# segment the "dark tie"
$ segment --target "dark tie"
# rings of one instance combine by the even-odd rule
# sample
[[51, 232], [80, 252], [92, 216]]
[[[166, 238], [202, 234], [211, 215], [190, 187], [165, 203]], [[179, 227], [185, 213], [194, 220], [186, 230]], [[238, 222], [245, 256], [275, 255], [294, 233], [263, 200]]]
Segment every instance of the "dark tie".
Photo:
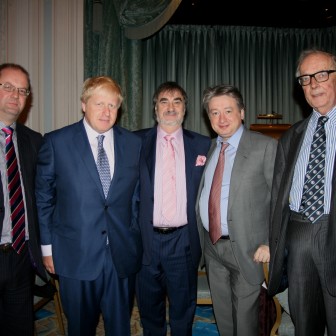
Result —
[[6, 135], [6, 147], [5, 152], [7, 172], [8, 182], [8, 187], [10, 207], [11, 214], [12, 228], [12, 245], [14, 249], [17, 253], [20, 253], [25, 243], [25, 212], [22, 191], [20, 175], [13, 140], [12, 141], [13, 129], [10, 127], [6, 127], [2, 129]]
[[220, 238], [222, 234], [221, 229], [221, 219], [220, 212], [221, 194], [223, 174], [224, 169], [225, 157], [225, 149], [230, 145], [227, 143], [222, 143], [220, 152], [217, 164], [215, 170], [211, 187], [210, 191], [208, 208], [209, 218], [209, 229], [210, 239], [214, 245]]
[[163, 149], [163, 163], [162, 198], [162, 213], [165, 218], [169, 221], [175, 216], [176, 212], [176, 168], [174, 148], [172, 144], [173, 137], [170, 134], [165, 136], [166, 143]]
[[324, 174], [325, 166], [326, 138], [324, 125], [328, 119], [328, 118], [324, 116], [319, 118], [318, 123], [313, 136], [313, 141], [311, 146], [308, 165], [306, 171], [303, 193], [300, 210], [313, 224], [316, 221], [324, 214], [324, 182], [325, 178]]
[[97, 163], [97, 167], [100, 178], [104, 193], [106, 199], [106, 197], [107, 197], [111, 181], [111, 176], [109, 164], [107, 156], [103, 146], [104, 137], [106, 137], [104, 135], [100, 135], [97, 137], [98, 141], [98, 148]]

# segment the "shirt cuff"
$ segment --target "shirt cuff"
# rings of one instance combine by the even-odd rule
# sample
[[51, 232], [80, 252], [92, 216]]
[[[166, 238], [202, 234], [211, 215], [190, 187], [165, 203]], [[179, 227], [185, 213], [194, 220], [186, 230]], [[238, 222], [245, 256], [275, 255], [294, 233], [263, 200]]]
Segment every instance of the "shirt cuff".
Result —
[[49, 245], [41, 245], [42, 255], [44, 257], [53, 255], [52, 254], [52, 246], [51, 244]]

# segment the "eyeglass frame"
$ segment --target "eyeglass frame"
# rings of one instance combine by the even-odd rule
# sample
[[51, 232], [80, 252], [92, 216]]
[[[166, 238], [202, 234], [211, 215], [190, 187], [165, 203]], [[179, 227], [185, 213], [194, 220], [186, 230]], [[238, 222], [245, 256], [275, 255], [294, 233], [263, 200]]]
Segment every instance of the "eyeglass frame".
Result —
[[[312, 74], [307, 74], [300, 76], [299, 76], [296, 78], [301, 86], [306, 86], [310, 84], [311, 83], [311, 79], [314, 78], [317, 83], [321, 83], [327, 81], [329, 79], [329, 75], [336, 72], [336, 70], [322, 70]], [[325, 73], [327, 74], [327, 78], [324, 80], [319, 80], [314, 76], [321, 73]], [[305, 84], [303, 84], [302, 85], [301, 80], [304, 77], [309, 77], [309, 82]]]
[[[18, 88], [11, 84], [7, 82], [5, 83], [0, 83], [0, 86], [2, 86], [3, 90], [7, 92], [15, 92], [13, 91], [17, 90], [18, 94], [25, 97], [28, 97], [30, 93], [30, 90], [25, 88]], [[4, 86], [7, 85], [7, 87]]]

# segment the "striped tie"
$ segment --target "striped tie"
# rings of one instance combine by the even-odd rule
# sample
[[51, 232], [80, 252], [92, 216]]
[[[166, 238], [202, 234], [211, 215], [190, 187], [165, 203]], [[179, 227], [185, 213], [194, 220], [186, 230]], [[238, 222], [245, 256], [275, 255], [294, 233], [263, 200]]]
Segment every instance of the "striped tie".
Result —
[[304, 187], [300, 210], [309, 220], [313, 223], [323, 216], [324, 212], [324, 188], [325, 172], [324, 174], [325, 166], [326, 140], [326, 135], [324, 125], [328, 121], [328, 117], [323, 116], [318, 119], [318, 123], [314, 133], [313, 140], [311, 147], [308, 164], [305, 177]]
[[176, 168], [175, 155], [174, 148], [172, 144], [173, 137], [170, 135], [165, 135], [166, 144], [163, 149], [163, 169], [162, 192], [162, 214], [167, 221], [171, 221], [174, 217], [176, 213]]
[[15, 251], [19, 254], [24, 246], [25, 242], [25, 214], [21, 183], [17, 160], [13, 141], [12, 140], [13, 130], [10, 126], [2, 129], [6, 136], [6, 148], [5, 153], [7, 170], [8, 184], [9, 200], [10, 204], [12, 227], [12, 245]]

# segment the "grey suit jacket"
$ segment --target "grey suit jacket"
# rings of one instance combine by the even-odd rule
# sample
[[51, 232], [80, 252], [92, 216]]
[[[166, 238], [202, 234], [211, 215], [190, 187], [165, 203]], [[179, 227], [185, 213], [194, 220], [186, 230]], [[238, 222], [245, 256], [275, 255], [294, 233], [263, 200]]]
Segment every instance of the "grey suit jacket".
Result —
[[[227, 219], [231, 245], [233, 252], [242, 274], [247, 281], [252, 284], [261, 284], [264, 278], [262, 264], [258, 264], [253, 261], [253, 256], [259, 245], [263, 244], [268, 245], [268, 237], [271, 189], [277, 142], [275, 139], [255, 132], [244, 129], [237, 151], [232, 171], [229, 194], [228, 211]], [[196, 208], [198, 220], [198, 227], [201, 241], [202, 251], [204, 252], [204, 231], [199, 212], [199, 200], [204, 183], [204, 177], [207, 166], [206, 166], [201, 181], [197, 199]], [[207, 164], [210, 160], [216, 147], [216, 140], [214, 139], [208, 155]], [[202, 252], [201, 267], [204, 263], [204, 254]]]
[[[270, 235], [270, 247], [271, 257], [269, 269], [269, 278], [268, 291], [272, 296], [278, 293], [284, 267], [286, 235], [290, 209], [289, 206], [289, 197], [295, 166], [309, 121], [309, 117], [293, 125], [282, 137], [279, 142], [276, 157], [272, 192], [271, 211], [272, 216], [271, 220]], [[332, 194], [330, 214], [330, 222], [328, 228], [328, 232], [324, 255], [325, 255], [325, 273], [327, 289], [331, 295], [336, 296], [336, 230], [335, 226], [336, 210], [335, 200], [336, 180], [336, 167], [334, 163], [334, 168], [332, 184]]]

